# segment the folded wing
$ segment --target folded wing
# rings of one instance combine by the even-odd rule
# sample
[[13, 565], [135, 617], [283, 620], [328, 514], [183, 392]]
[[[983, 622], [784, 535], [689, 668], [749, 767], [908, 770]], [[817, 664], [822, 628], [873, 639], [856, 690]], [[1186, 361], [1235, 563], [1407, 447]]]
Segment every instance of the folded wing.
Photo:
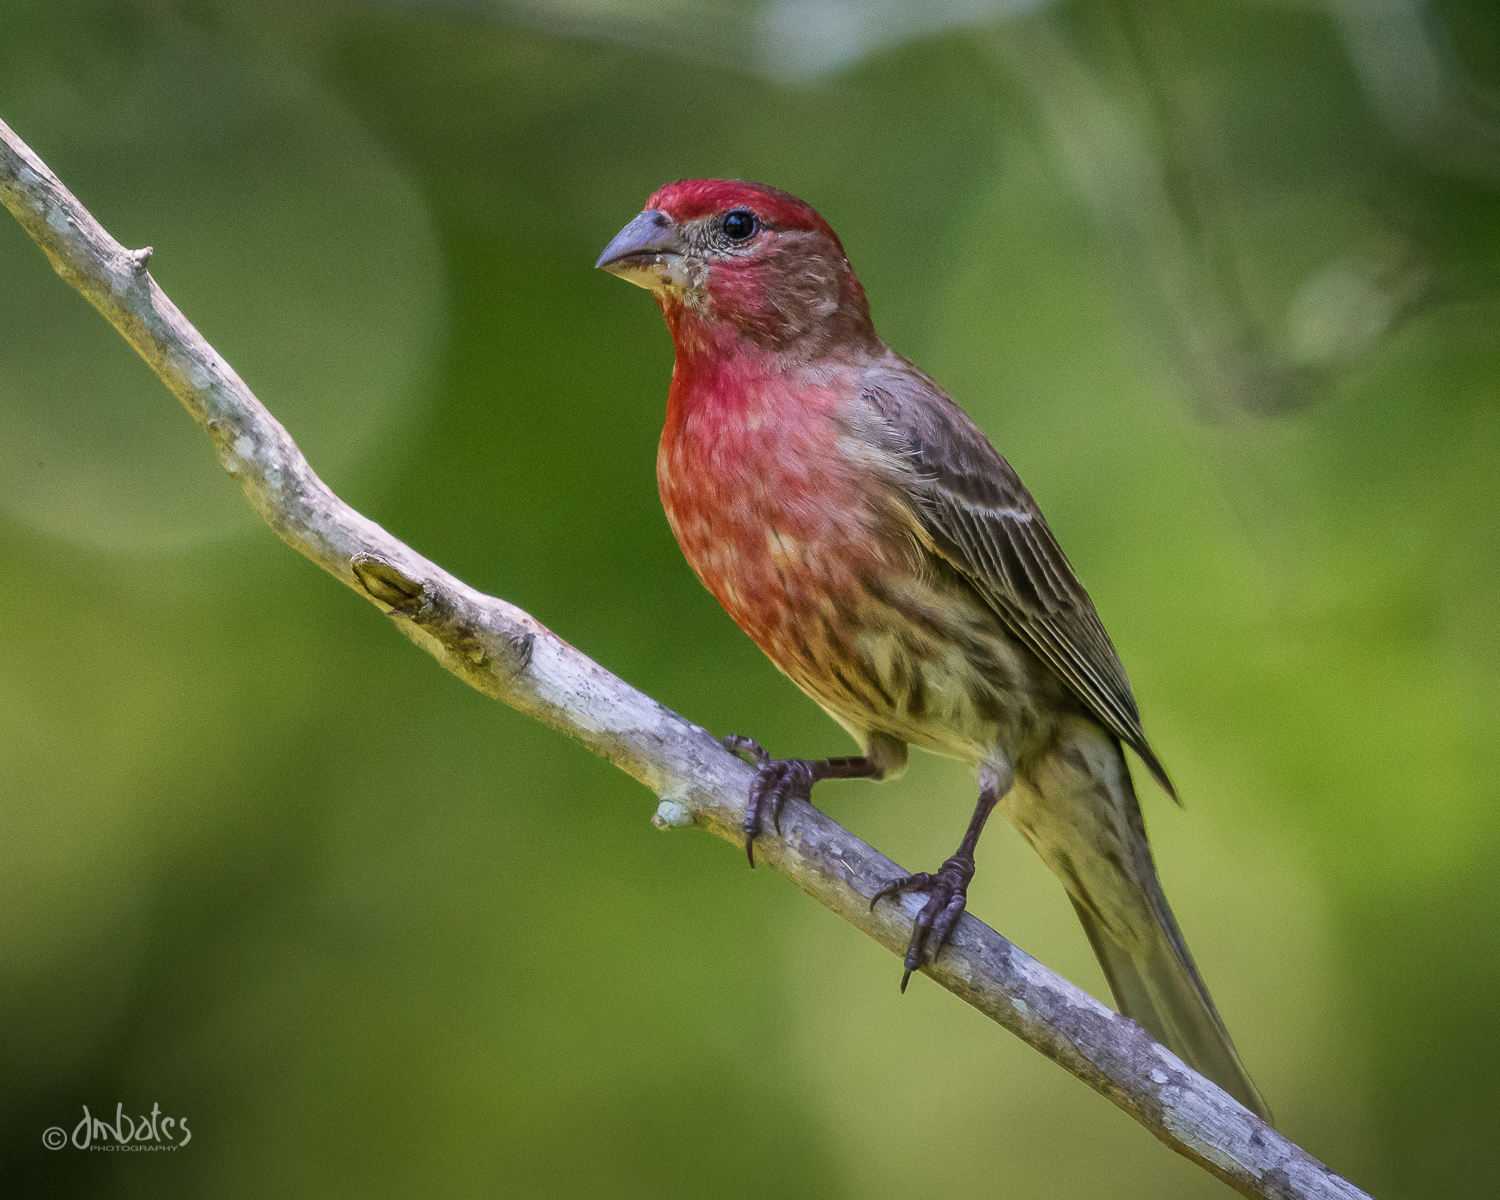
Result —
[[940, 554], [973, 584], [1013, 636], [1052, 669], [1106, 728], [1137, 752], [1164, 789], [1175, 798], [1175, 790], [1145, 736], [1128, 678], [1094, 607], [1033, 500], [1014, 471], [967, 414], [923, 372], [892, 353], [872, 366], [864, 376], [862, 398], [876, 419], [876, 434], [911, 463], [919, 494], [918, 515]]

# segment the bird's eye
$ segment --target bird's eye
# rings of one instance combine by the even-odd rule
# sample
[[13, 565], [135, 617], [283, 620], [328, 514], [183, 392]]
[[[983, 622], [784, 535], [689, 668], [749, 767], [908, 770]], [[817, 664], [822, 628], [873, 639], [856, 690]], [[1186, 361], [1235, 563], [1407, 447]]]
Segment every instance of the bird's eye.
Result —
[[722, 220], [721, 227], [726, 237], [733, 241], [742, 241], [750, 237], [756, 230], [757, 222], [753, 213], [743, 210], [734, 210], [726, 213]]

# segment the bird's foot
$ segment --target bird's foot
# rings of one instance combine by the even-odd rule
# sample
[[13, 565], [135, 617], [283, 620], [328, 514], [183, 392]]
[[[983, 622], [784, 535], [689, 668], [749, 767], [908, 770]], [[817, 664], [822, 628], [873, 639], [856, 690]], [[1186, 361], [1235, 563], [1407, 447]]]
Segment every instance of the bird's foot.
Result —
[[933, 962], [966, 907], [966, 889], [976, 869], [972, 855], [954, 854], [934, 873], [923, 872], [890, 880], [871, 898], [871, 911], [879, 900], [913, 891], [927, 892], [929, 899], [916, 918], [904, 962], [905, 972], [900, 986], [903, 994], [912, 973], [920, 969], [924, 962]]
[[724, 747], [757, 767], [757, 775], [751, 786], [743, 824], [746, 851], [752, 868], [754, 864], [753, 844], [760, 828], [761, 815], [768, 812], [775, 830], [779, 835], [781, 812], [787, 802], [794, 797], [810, 802], [811, 787], [819, 779], [815, 763], [802, 759], [775, 760], [753, 739], [737, 735], [729, 735], [723, 739]]

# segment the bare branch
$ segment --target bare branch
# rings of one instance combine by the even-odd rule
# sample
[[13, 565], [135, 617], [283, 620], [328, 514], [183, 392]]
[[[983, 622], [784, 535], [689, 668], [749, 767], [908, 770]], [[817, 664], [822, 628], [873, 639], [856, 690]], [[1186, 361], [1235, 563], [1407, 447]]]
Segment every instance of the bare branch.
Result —
[[[653, 790], [661, 799], [654, 821], [663, 828], [693, 823], [738, 846], [751, 771], [709, 734], [615, 677], [514, 606], [469, 587], [345, 504], [316, 476], [286, 431], [157, 286], [146, 268], [151, 249], [130, 251], [115, 242], [20, 139], [0, 121], [0, 199], [39, 244], [59, 274], [93, 303], [159, 375], [211, 437], [223, 465], [281, 539], [391, 615], [400, 630], [466, 683], [580, 740]], [[1040, 964], [972, 916], [965, 915], [936, 962], [924, 972], [1113, 1101], [1169, 1146], [1249, 1196], [1292, 1200], [1365, 1196], [1157, 1044], [1145, 1031]], [[904, 954], [919, 897], [869, 908], [869, 896], [901, 869], [820, 812], [798, 803], [785, 813], [782, 836], [762, 835], [758, 858], [897, 955]]]

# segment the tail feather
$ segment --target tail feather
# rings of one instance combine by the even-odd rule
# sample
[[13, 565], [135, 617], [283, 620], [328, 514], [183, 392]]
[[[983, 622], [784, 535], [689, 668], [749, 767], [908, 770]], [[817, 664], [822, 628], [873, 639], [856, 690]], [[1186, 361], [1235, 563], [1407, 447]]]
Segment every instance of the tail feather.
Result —
[[1122, 1013], [1136, 1021], [1201, 1075], [1205, 1075], [1269, 1124], [1273, 1116], [1243, 1066], [1228, 1033], [1200, 977], [1174, 919], [1162, 899], [1156, 905], [1160, 936], [1134, 955], [1117, 944], [1099, 926], [1093, 915], [1075, 899], [1074, 907]]
[[1128, 767], [1117, 739], [1093, 722], [1080, 718], [1061, 724], [1053, 752], [1038, 760], [1005, 799], [1002, 810], [1040, 854], [1066, 889], [1120, 1008], [1184, 1061], [1269, 1122], [1270, 1112], [1245, 1070], [1197, 970], [1160, 886]]

